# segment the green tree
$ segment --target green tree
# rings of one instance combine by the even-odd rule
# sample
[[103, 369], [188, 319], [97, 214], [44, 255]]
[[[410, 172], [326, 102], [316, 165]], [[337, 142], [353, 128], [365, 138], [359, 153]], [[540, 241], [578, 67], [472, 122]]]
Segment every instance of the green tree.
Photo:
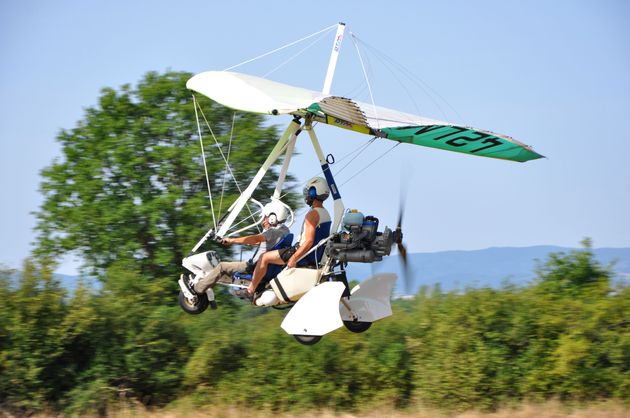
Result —
[[15, 409], [23, 411], [31, 411], [43, 408], [48, 402], [58, 396], [60, 387], [67, 383], [57, 379], [67, 376], [69, 365], [63, 361], [64, 346], [68, 339], [68, 328], [64, 322], [67, 312], [67, 308], [64, 302], [66, 292], [53, 276], [49, 267], [27, 260], [20, 275], [16, 288], [12, 291], [3, 286], [2, 310], [8, 315], [3, 319], [2, 358], [2, 396]]
[[[143, 274], [153, 277], [172, 275], [179, 270], [181, 259], [209, 227], [211, 219], [191, 94], [184, 86], [191, 74], [183, 72], [169, 72], [162, 74], [151, 72], [146, 75], [135, 88], [125, 84], [120, 90], [104, 88], [96, 106], [88, 108], [85, 117], [72, 129], [62, 131], [58, 136], [63, 156], [42, 172], [44, 202], [38, 214], [38, 254], [55, 259], [58, 255], [71, 251], [79, 253], [94, 273], [101, 273], [116, 260], [134, 260]], [[276, 142], [278, 133], [275, 127], [263, 127], [264, 116], [247, 113], [236, 113], [203, 97], [197, 97], [212, 130], [226, 151], [233, 124], [234, 139], [230, 162], [237, 179], [248, 181]], [[224, 162], [206, 129], [206, 156], [212, 189], [216, 192], [222, 188], [224, 176]], [[274, 176], [266, 176], [255, 195], [264, 202], [271, 194]], [[239, 195], [232, 181], [226, 181], [223, 209]], [[219, 196], [215, 193], [215, 208], [219, 207]], [[228, 250], [218, 248], [226, 255]]]
[[610, 285], [611, 271], [597, 263], [590, 248], [590, 241], [585, 240], [583, 249], [566, 253], [553, 253], [537, 268], [537, 278], [533, 284], [523, 288], [507, 285], [500, 289], [467, 289], [463, 292], [427, 295], [426, 290], [417, 296], [415, 311], [410, 312], [417, 325], [410, 328], [407, 346], [413, 357], [413, 383], [415, 395], [420, 402], [458, 409], [476, 408], [493, 409], [505, 403], [528, 399], [544, 400], [553, 397], [568, 400], [590, 400], [614, 397], [627, 398], [629, 385], [630, 343], [628, 321], [628, 287], [613, 289]]
[[520, 363], [526, 372], [521, 382], [522, 391], [535, 398], [558, 396], [564, 399], [590, 399], [609, 396], [627, 391], [628, 384], [624, 382], [628, 375], [628, 356], [621, 353], [628, 353], [628, 325], [622, 318], [623, 297], [627, 297], [627, 289], [621, 289], [614, 295], [610, 283], [612, 275], [610, 268], [605, 268], [594, 259], [590, 240], [585, 239], [582, 250], [567, 253], [552, 253], [546, 262], [538, 267], [538, 276], [535, 284], [524, 292], [525, 298], [530, 302], [528, 319], [530, 340], [520, 358]]
[[11, 344], [10, 332], [14, 314], [13, 293], [11, 287], [12, 277], [16, 274], [13, 270], [0, 267], [0, 404], [4, 403], [11, 385], [8, 368], [9, 364], [9, 356]]
[[[74, 341], [80, 342], [80, 346], [66, 345], [66, 352], [75, 356], [73, 363], [81, 362], [75, 373], [74, 386], [66, 390], [62, 403], [68, 412], [84, 414], [96, 409], [102, 411], [110, 405], [122, 399], [135, 398], [146, 404], [165, 404], [176, 396], [181, 383], [182, 371], [191, 349], [182, 321], [184, 314], [168, 295], [167, 282], [156, 281], [141, 275], [132, 262], [118, 262], [107, 270], [102, 289], [78, 306], [78, 295], [69, 306], [81, 316], [81, 323], [77, 318], [75, 328], [83, 330]], [[72, 312], [67, 315], [67, 322], [74, 316]]]
[[612, 275], [611, 269], [604, 267], [594, 259], [591, 240], [587, 238], [582, 241], [583, 250], [571, 251], [568, 255], [562, 252], [549, 254], [548, 259], [545, 263], [539, 265], [537, 269], [537, 277], [535, 289], [539, 293], [552, 298], [561, 298], [565, 297], [599, 299], [607, 294], [610, 289], [610, 279]]

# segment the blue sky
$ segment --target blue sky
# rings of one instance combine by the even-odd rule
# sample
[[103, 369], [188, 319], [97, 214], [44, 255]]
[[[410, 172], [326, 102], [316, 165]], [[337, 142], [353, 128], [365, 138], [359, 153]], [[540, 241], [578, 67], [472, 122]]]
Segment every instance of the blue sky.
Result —
[[[549, 158], [521, 164], [401, 145], [341, 188], [346, 207], [356, 207], [391, 225], [396, 219], [401, 175], [410, 179], [405, 224], [407, 244], [412, 252], [546, 244], [576, 247], [584, 236], [592, 237], [597, 247], [630, 247], [630, 135], [626, 126], [630, 115], [630, 3], [623, 1], [401, 1], [379, 2], [358, 1], [303, 3], [289, 2], [131, 1], [4, 1], [0, 3], [0, 195], [0, 263], [17, 268], [30, 251], [35, 221], [31, 213], [40, 206], [39, 171], [61, 155], [55, 137], [61, 129], [73, 127], [83, 116], [85, 108], [95, 104], [101, 88], [137, 82], [147, 71], [183, 70], [193, 72], [225, 68], [342, 21], [363, 42], [384, 53], [415, 74], [449, 103], [432, 97], [408, 79], [405, 90], [379, 60], [363, 49], [376, 104], [511, 135]], [[333, 37], [333, 32], [268, 77], [275, 80], [321, 90]], [[356, 92], [359, 100], [369, 102], [353, 41], [346, 35], [332, 92], [340, 95]], [[318, 132], [325, 151], [341, 157], [370, 138], [323, 126]], [[291, 171], [304, 181], [319, 170], [310, 146], [303, 138]], [[261, 76], [298, 52], [308, 43], [242, 67], [237, 70]], [[362, 160], [337, 177], [339, 184], [390, 148], [393, 144], [380, 140], [367, 150]], [[76, 263], [67, 259], [59, 271], [75, 273]], [[289, 118], [273, 118], [270, 123], [285, 125]]]

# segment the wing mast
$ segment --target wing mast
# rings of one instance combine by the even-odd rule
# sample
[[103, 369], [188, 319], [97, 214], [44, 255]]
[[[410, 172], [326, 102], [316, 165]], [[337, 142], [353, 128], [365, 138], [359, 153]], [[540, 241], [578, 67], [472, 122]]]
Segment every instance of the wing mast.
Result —
[[336, 33], [330, 58], [327, 72], [322, 92], [327, 95], [330, 94], [331, 87], [334, 74], [341, 45], [345, 29], [345, 23], [339, 21]]
[[[312, 117], [307, 117], [304, 128], [309, 134], [311, 141], [320, 163], [322, 170], [333, 196], [334, 204], [334, 221], [331, 229], [331, 233], [337, 232], [344, 210], [344, 206], [340, 195], [334, 180], [333, 176], [312, 126]], [[332, 49], [327, 72], [322, 92], [326, 95], [330, 94], [332, 82], [346, 26], [344, 22], [339, 22]]]

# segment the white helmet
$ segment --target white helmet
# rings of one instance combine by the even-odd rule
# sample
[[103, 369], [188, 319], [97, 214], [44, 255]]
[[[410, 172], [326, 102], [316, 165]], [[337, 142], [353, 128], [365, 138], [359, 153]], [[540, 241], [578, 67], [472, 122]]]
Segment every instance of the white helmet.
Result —
[[316, 199], [320, 201], [323, 201], [327, 199], [330, 193], [330, 190], [327, 183], [325, 179], [321, 177], [312, 177], [307, 183], [303, 190], [303, 194], [306, 202], [308, 205], [312, 205], [312, 202]]
[[284, 222], [287, 220], [289, 213], [288, 209], [278, 200], [273, 200], [266, 204], [263, 209], [263, 214], [267, 219], [271, 226], [275, 226]]

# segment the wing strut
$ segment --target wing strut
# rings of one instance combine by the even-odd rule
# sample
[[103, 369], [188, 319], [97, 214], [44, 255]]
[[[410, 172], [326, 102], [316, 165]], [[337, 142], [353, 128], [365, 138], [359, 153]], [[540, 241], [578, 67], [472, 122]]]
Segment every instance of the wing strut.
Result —
[[288, 142], [283, 163], [272, 198], [280, 200], [283, 185], [285, 180], [293, 153], [297, 138], [301, 131], [299, 128], [298, 130], [293, 133], [292, 134]]

